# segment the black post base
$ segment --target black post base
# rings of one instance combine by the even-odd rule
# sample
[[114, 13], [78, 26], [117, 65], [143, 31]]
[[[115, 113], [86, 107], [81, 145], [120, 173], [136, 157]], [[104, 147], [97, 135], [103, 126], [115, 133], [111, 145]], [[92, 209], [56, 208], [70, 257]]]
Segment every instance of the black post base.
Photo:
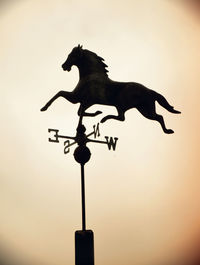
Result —
[[91, 230], [81, 230], [75, 232], [75, 265], [94, 265], [94, 240], [93, 231]]

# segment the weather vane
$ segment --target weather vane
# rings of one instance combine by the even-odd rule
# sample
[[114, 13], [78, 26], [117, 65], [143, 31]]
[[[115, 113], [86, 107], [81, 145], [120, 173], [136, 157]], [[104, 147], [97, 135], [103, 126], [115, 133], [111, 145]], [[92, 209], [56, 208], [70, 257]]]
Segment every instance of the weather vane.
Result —
[[[94, 265], [94, 242], [92, 230], [86, 230], [85, 201], [85, 196], [84, 165], [89, 161], [91, 154], [89, 148], [85, 145], [88, 143], [97, 143], [106, 144], [109, 150], [115, 150], [118, 138], [105, 136], [105, 141], [95, 139], [100, 136], [99, 123], [93, 126], [93, 132], [86, 134], [86, 129], [83, 123], [83, 117], [93, 117], [103, 113], [99, 111], [92, 113], [85, 111], [94, 104], [113, 106], [117, 109], [118, 115], [107, 115], [101, 119], [101, 124], [110, 119], [113, 119], [121, 121], [125, 121], [125, 112], [131, 108], [135, 108], [145, 117], [159, 122], [165, 134], [171, 134], [175, 132], [171, 129], [167, 129], [162, 116], [156, 113], [155, 106], [155, 100], [167, 110], [172, 113], [178, 114], [180, 111], [175, 110], [162, 95], [138, 83], [132, 82], [117, 82], [110, 79], [109, 80], [107, 66], [103, 61], [105, 60], [93, 52], [82, 48], [79, 44], [72, 51], [62, 66], [63, 70], [70, 71], [73, 65], [77, 66], [79, 70], [79, 81], [73, 92], [61, 91], [48, 101], [41, 111], [46, 111], [48, 108], [57, 98], [62, 97], [74, 104], [81, 103], [78, 111], [79, 121], [76, 131], [76, 136], [67, 136], [59, 134], [59, 129], [47, 129], [50, 134], [49, 142], [59, 143], [60, 139], [65, 139], [64, 144], [64, 154], [69, 153], [71, 145], [77, 144], [78, 146], [74, 152], [74, 158], [81, 166], [81, 183], [82, 205], [82, 230], [75, 231], [75, 265]], [[94, 135], [94, 139], [88, 138]]]

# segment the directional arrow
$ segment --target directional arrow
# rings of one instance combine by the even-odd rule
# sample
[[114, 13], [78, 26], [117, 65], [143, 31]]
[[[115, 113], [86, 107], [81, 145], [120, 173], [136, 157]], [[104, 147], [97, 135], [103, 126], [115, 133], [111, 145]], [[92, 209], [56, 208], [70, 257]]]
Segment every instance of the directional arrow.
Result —
[[[77, 131], [77, 133], [75, 137], [62, 135], [60, 134], [58, 129], [48, 129], [48, 132], [52, 134], [51, 137], [52, 138], [48, 138], [49, 142], [59, 143], [59, 140], [62, 139], [68, 139], [65, 141], [64, 142], [64, 154], [68, 154], [70, 151], [70, 147], [74, 145], [75, 144], [81, 145], [92, 142], [93, 143], [107, 144], [109, 150], [111, 150], [115, 151], [118, 138], [116, 137], [112, 138], [114, 137], [105, 136], [106, 141], [95, 140], [96, 138], [100, 136], [100, 132], [99, 123], [97, 125], [93, 125], [93, 131], [90, 133], [86, 135], [85, 132], [85, 127], [82, 125], [83, 132], [81, 133]], [[94, 136], [95, 139], [91, 139], [87, 137]], [[73, 142], [70, 142], [69, 140], [73, 140]]]

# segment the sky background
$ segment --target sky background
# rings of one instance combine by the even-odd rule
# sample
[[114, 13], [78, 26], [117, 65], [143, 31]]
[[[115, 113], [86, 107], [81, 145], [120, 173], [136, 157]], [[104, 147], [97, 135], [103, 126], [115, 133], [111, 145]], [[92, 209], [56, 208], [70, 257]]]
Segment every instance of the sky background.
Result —
[[[73, 105], [63, 99], [58, 99], [47, 112], [41, 113], [40, 108], [55, 94], [60, 90], [72, 91], [78, 82], [78, 70], [74, 66], [70, 72], [63, 72], [61, 66], [74, 46], [80, 44], [104, 58], [109, 70], [109, 78], [118, 81], [133, 81], [138, 82], [164, 95], [175, 108], [182, 111], [182, 115], [174, 115], [157, 105], [157, 112], [163, 115], [167, 126], [176, 132], [172, 135], [164, 134], [159, 124], [144, 118], [138, 111], [133, 109], [127, 112], [125, 122], [110, 120], [100, 126], [101, 140], [106, 135], [119, 137], [116, 152], [108, 151], [104, 145], [89, 144], [92, 155], [90, 162], [86, 166], [86, 194], [87, 228], [94, 230], [95, 264], [100, 265], [145, 265], [182, 264], [183, 260], [191, 259], [194, 254], [195, 245], [200, 235], [200, 177], [199, 152], [200, 116], [199, 97], [200, 80], [199, 76], [200, 62], [200, 15], [198, 1], [146, 0], [105, 1], [89, 0], [82, 1], [58, 0], [54, 1], [26, 0], [0, 1], [0, 28], [1, 46], [0, 53], [1, 91], [0, 105], [1, 129], [0, 228], [0, 247], [10, 258], [22, 260], [27, 264], [59, 265], [64, 264], [74, 264], [74, 231], [81, 229], [80, 168], [73, 158], [73, 148], [68, 155], [63, 155], [63, 144], [48, 143], [48, 128], [57, 128], [65, 135], [74, 135], [78, 120], [77, 113], [78, 105]], [[91, 118], [85, 118], [84, 122], [89, 133], [102, 116]], [[92, 110], [103, 110], [104, 115], [117, 112], [113, 107], [93, 106]]]

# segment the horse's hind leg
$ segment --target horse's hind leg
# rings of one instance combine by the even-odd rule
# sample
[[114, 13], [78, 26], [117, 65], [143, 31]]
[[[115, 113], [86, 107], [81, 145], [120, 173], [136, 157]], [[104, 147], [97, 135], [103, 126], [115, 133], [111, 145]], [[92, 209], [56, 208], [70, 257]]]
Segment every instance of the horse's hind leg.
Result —
[[153, 102], [150, 104], [142, 105], [138, 107], [137, 108], [141, 114], [145, 117], [149, 119], [158, 121], [160, 124], [163, 130], [166, 134], [170, 134], [174, 133], [174, 131], [170, 129], [167, 129], [165, 125], [164, 119], [163, 119], [162, 115], [158, 115], [155, 110], [155, 102]]
[[157, 113], [154, 119], [155, 120], [159, 122], [163, 130], [166, 134], [171, 134], [175, 132], [171, 129], [167, 129], [165, 126], [164, 120], [162, 116], [163, 115], [159, 115]]
[[118, 108], [117, 107], [118, 115], [119, 116], [113, 115], [108, 115], [104, 117], [101, 121], [101, 123], [104, 123], [106, 120], [111, 119], [115, 119], [120, 121], [124, 121], [125, 120], [124, 111], [122, 109]]

